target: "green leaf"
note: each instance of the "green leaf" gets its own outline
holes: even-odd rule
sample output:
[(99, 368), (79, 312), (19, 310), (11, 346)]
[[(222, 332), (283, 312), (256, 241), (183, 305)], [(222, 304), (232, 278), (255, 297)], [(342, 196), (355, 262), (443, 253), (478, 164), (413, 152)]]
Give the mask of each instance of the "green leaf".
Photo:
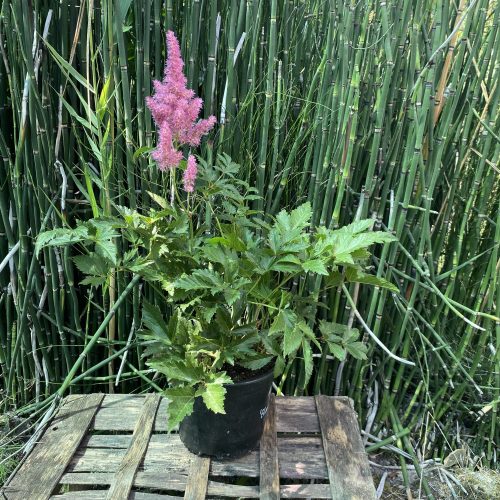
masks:
[(274, 367), (273, 374), (274, 378), (278, 377), (279, 376), (284, 372), (286, 364), (284, 359), (282, 356), (278, 356)]
[(94, 287), (102, 286), (106, 281), (107, 277), (105, 276), (88, 276), (79, 282), (83, 285), (87, 285), (96, 286)]
[(388, 289), (393, 292), (399, 292), (399, 289), (393, 284), (387, 280), (373, 275), (366, 274), (355, 268), (349, 267), (346, 269), (345, 276), (346, 280), (350, 282), (355, 282), (359, 283), (372, 285)]
[(195, 393), (195, 389), (186, 385), (185, 387), (174, 387), (166, 389), (164, 393), (169, 402), (167, 410), (168, 414), (168, 420), (167, 427), (169, 432), (173, 430), (184, 418), (192, 413), (194, 408)]
[(302, 266), (305, 272), (306, 271), (321, 275), (328, 275), (328, 272), (323, 262), (319, 259), (312, 259), (314, 260), (310, 260), (303, 262)]
[(37, 256), (41, 249), (47, 246), (64, 246), (84, 241), (89, 239), (88, 227), (81, 225), (73, 229), (59, 228), (44, 232), (38, 235), (35, 247), (35, 252)]
[(171, 206), (167, 201), (166, 199), (152, 192), (148, 191), (147, 192), (148, 194), (161, 208), (166, 209), (170, 208)]
[(313, 372), (314, 365), (313, 358), (313, 353), (311, 347), (310, 342), (304, 339), (302, 341), (302, 349), (304, 361), (304, 378), (303, 389), (307, 386)]
[(360, 342), (351, 342), (353, 343), (348, 343), (346, 346), (347, 351), (355, 358), (358, 359), (363, 360), (367, 359), (367, 347), (364, 343)]
[(110, 269), (110, 267), (106, 261), (100, 256), (94, 253), (90, 253), (92, 254), (74, 256), (72, 259), (78, 269), (83, 273), (87, 275), (91, 275), (99, 277), (106, 276)]
[(189, 275), (185, 274), (175, 281), (174, 286), (187, 291), (202, 290), (210, 290), (213, 295), (219, 291), (225, 285), (220, 274), (210, 269), (198, 269)]
[(288, 255), (278, 259), (275, 263), (273, 263), (270, 269), (275, 271), (282, 272), (286, 272), (295, 273), (301, 270), (301, 261), (294, 255)]
[(242, 366), (248, 369), (254, 370), (258, 370), (264, 367), (269, 364), (272, 360), (274, 356), (259, 356), (246, 360), (240, 363)]
[(167, 345), (171, 343), (171, 340), (167, 334), (168, 328), (158, 307), (152, 305), (146, 300), (144, 300), (143, 305), (143, 313), (142, 320), (146, 328), (148, 328), (152, 333), (155, 339)]
[(96, 112), (101, 122), (107, 109), (108, 103), (111, 97), (109, 94), (110, 85), (111, 81), (111, 77), (112, 73), (110, 73), (107, 78), (100, 93), (98, 101), (96, 107)]
[(361, 249), (365, 249), (376, 243), (383, 243), (395, 241), (396, 239), (392, 234), (380, 231), (357, 234), (356, 235), (348, 234), (341, 229), (331, 233), (334, 237), (334, 252), (336, 261), (350, 263), (354, 263), (351, 254)]
[(203, 375), (203, 372), (198, 368), (193, 366), (189, 366), (179, 360), (171, 359), (152, 359), (146, 363), (149, 367), (162, 373), (166, 376), (169, 381), (179, 381), (191, 383), (198, 382)]
[(151, 146), (144, 146), (135, 150), (133, 154), (133, 160), (135, 161), (139, 157), (146, 154), (146, 153), (150, 153), (154, 148)]
[(320, 332), (327, 338), (333, 335), (343, 336), (346, 330), (350, 330), (347, 326), (339, 323), (329, 322), (321, 320), (319, 326)]
[[(226, 391), (225, 387), (221, 384), (217, 382), (213, 383), (207, 383), (202, 390), (201, 395), (205, 404), (207, 408), (215, 413), (225, 414), (224, 406), (224, 402)], [(200, 395), (199, 393), (196, 394)]]
[[(53, 46), (44, 39), (44, 42), (57, 64), (65, 75), (68, 78), (70, 74), (76, 81), (78, 81), (82, 87), (87, 90), (93, 94), (95, 94), (95, 90), (89, 81), (84, 78), (78, 71), (61, 56)], [(74, 86), (74, 82), (70, 79), (71, 82)]]
[(283, 352), (285, 356), (289, 355), (296, 352), (299, 347), (300, 347), (303, 336), (302, 332), (298, 325), (294, 325), (294, 328), (286, 328), (284, 333), (283, 342)]
[(291, 212), (290, 216), (290, 220), (293, 227), (298, 227), (303, 228), (309, 225), (312, 215), (312, 207), (310, 202), (306, 202), (295, 209)]
[(294, 327), (297, 320), (296, 316), (290, 309), (284, 309), (279, 311), (272, 324), (269, 330), (269, 335), (273, 335), (279, 333), (284, 333), (286, 329), (291, 329)]
[(118, 264), (117, 263), (117, 250), (116, 243), (111, 240), (99, 240), (96, 244), (96, 252), (100, 254), (103, 258), (109, 261), (114, 265)]
[(346, 358), (346, 351), (344, 348), (337, 344), (333, 342), (327, 342), (328, 347), (331, 354), (341, 361), (344, 361)]
[(352, 234), (356, 234), (364, 232), (372, 228), (374, 223), (374, 219), (365, 219), (361, 220), (355, 221), (345, 226), (336, 231)]

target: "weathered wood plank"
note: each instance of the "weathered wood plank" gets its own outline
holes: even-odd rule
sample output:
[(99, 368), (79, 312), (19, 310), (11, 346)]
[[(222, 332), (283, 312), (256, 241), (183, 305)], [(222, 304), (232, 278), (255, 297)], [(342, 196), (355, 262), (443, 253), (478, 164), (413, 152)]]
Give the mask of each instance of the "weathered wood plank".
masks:
[[(107, 492), (106, 490), (90, 490), (86, 491), (79, 491), (66, 493), (50, 497), (51, 499), (58, 500), (102, 500), (105, 496)], [(139, 492), (132, 491), (127, 500), (179, 500), (179, 496), (174, 496), (155, 493)]]
[(208, 480), (210, 465), (210, 458), (195, 456), (192, 460), (184, 497), (186, 500), (204, 500), (207, 492)]
[[(144, 400), (144, 396), (136, 395), (106, 395), (101, 408), (96, 417), (93, 428), (98, 431), (117, 431), (132, 432), (139, 417)], [(276, 397), (277, 433), (319, 433), (320, 429), (314, 401), (312, 397)], [(154, 432), (167, 432), (167, 413), (168, 401), (163, 397), (155, 421)], [(118, 408), (121, 414), (121, 419), (116, 419), (116, 412)]]
[(278, 461), (278, 452), (276, 426), (276, 422), (275, 399), (272, 393), (269, 399), (268, 410), (264, 425), (263, 434), (260, 443), (260, 496), (261, 500), (279, 500), (279, 495), (280, 479)]
[(106, 448), (127, 449), (131, 442), (132, 438), (132, 434), (87, 434), (83, 440), (81, 444), (81, 448)]
[[(134, 488), (148, 488), (160, 491), (185, 491), (187, 480), (187, 475), (167, 473), (159, 471), (151, 472), (143, 472), (139, 471), (136, 475), (134, 482)], [(281, 485), (280, 490), (280, 498), (308, 498), (327, 499), (331, 498), (330, 488), (328, 484), (293, 484), (291, 485)], [(207, 496), (237, 497), (250, 498), (259, 498), (259, 486), (243, 486), (225, 483), (218, 481), (209, 480), (207, 490)], [(114, 475), (110, 473), (66, 473), (60, 481), (61, 485), (91, 486), (96, 487), (110, 485)]]
[(328, 472), (324, 455), (321, 437), (299, 436), (289, 436), (285, 437), (278, 437), (278, 454), (280, 477), (290, 479), (328, 479)]
[[(159, 471), (149, 472), (138, 471), (134, 479), (134, 488), (147, 488), (161, 490), (174, 490), (185, 491), (188, 476), (186, 474), (168, 473)], [(92, 486), (93, 487), (110, 485), (114, 477), (114, 473), (75, 473), (71, 472), (64, 475), (61, 479), (60, 485)]]
[[(97, 431), (120, 432), (132, 432), (140, 416), (145, 399), (145, 397), (134, 396), (129, 398), (117, 399), (115, 395), (109, 395), (103, 400), (108, 402), (100, 409), (95, 418), (93, 425), (93, 430)], [(155, 419), (153, 429), (156, 432), (167, 432), (167, 413), (168, 401), (162, 397)], [(116, 418), (117, 412), (120, 412), (120, 419)], [(114, 399), (107, 399), (112, 396)]]
[(160, 399), (157, 394), (149, 394), (145, 399), (142, 413), (137, 422), (131, 442), (123, 458), (107, 495), (107, 500), (119, 500), (128, 498), (131, 491), (135, 475), (147, 449)]
[[(280, 477), (292, 479), (328, 479), (328, 473), (324, 456), (322, 442), (320, 436), (277, 436)], [(173, 473), (182, 473), (188, 471), (193, 455), (188, 452), (182, 444), (177, 434), (152, 434), (142, 468), (145, 472), (154, 471), (163, 471)], [(88, 447), (77, 451), (68, 468), (68, 472), (116, 472), (125, 452), (125, 446), (118, 448), (114, 440), (124, 436), (114, 436), (94, 435), (93, 444), (97, 447)], [(211, 475), (216, 476), (234, 476), (259, 477), (259, 451), (252, 451), (249, 455), (230, 461), (223, 461), (211, 460)], [(124, 445), (131, 440), (130, 435), (124, 437), (120, 444)]]
[(372, 477), (360, 434), (356, 416), (348, 398), (332, 398), (324, 396), (316, 396), (316, 405), (322, 433), (323, 444), (330, 482), (331, 495), (333, 500), (360, 500), (375, 499), (376, 495)]
[(44, 433), (40, 442), (35, 447), (17, 473), (3, 491), (4, 497), (10, 500), (33, 500), (49, 498), (79, 445), (100, 405), (103, 398), (101, 393), (77, 397), (72, 397), (65, 400), (56, 416)]
[(320, 433), (320, 428), (314, 398), (308, 397), (276, 397), (275, 401), (276, 407), (277, 422), (276, 427), (278, 433)]
[(331, 495), (330, 486), (327, 484), (291, 484), (289, 485), (285, 485), (280, 488), (280, 494), (282, 499), (291, 498), (295, 499), (299, 498), (316, 499), (331, 499)]

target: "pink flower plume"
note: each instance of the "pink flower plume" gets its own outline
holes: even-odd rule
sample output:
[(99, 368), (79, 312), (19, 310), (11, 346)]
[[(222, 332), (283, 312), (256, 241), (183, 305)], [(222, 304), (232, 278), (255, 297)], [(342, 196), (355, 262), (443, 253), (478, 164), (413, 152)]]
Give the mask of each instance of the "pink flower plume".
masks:
[(183, 177), (184, 190), (187, 192), (194, 192), (195, 183), (198, 171), (196, 159), (193, 155), (189, 155), (187, 162), (187, 166), (184, 172)]
[[(182, 154), (177, 148), (183, 145), (199, 146), (202, 136), (206, 135), (212, 128), (217, 120), (212, 115), (207, 119), (197, 120), (203, 104), (202, 99), (195, 97), (194, 91), (187, 88), (187, 80), (183, 72), (184, 63), (182, 59), (179, 43), (173, 32), (169, 31), (167, 35), (167, 48), (168, 52), (163, 81), (154, 81), (154, 95), (145, 99), (146, 103), (159, 130), (158, 139), (158, 145), (152, 156), (158, 163), (160, 170), (176, 167), (182, 158)], [(192, 156), (191, 165), (195, 165), (191, 169), (194, 173), (194, 180), (197, 171), (196, 162)], [(188, 182), (187, 186), (192, 186)]]

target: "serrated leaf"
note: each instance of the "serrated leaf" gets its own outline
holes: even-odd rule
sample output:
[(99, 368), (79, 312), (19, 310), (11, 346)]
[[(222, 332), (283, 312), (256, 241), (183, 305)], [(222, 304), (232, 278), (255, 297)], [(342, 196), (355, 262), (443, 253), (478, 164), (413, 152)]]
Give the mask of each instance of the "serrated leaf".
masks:
[(330, 322), (321, 320), (319, 326), (320, 331), (325, 337), (329, 337), (332, 335), (336, 335), (343, 336), (344, 334), (349, 328), (345, 325), (338, 323)]
[(309, 341), (302, 339), (302, 349), (304, 361), (304, 378), (303, 389), (307, 386), (313, 372), (314, 365), (313, 358), (313, 353)]
[(352, 282), (367, 284), (384, 288), (388, 289), (394, 292), (399, 292), (399, 289), (393, 284), (387, 280), (373, 275), (366, 274), (356, 268), (352, 268), (348, 267), (346, 270), (345, 277), (347, 281)]
[(374, 219), (364, 219), (362, 220), (355, 221), (337, 230), (339, 232), (343, 232), (351, 234), (357, 234), (368, 230), (372, 228), (374, 223)]
[(293, 227), (298, 227), (302, 228), (306, 227), (309, 223), (312, 216), (312, 207), (310, 202), (306, 202), (295, 209), (290, 213), (290, 220)]
[(146, 300), (144, 300), (143, 305), (143, 312), (142, 321), (145, 326), (152, 334), (156, 340), (160, 341), (165, 344), (170, 344), (171, 340), (168, 335), (168, 327), (163, 318), (163, 316), (158, 307), (152, 305)]
[(321, 275), (328, 275), (328, 272), (326, 268), (324, 263), (319, 259), (313, 259), (311, 260), (305, 261), (302, 265), (304, 271), (310, 272)]
[(286, 356), (296, 352), (299, 347), (300, 347), (303, 336), (302, 332), (298, 325), (294, 325), (294, 328), (286, 328), (284, 333), (283, 340), (283, 354)]
[(88, 276), (79, 282), (83, 285), (87, 285), (96, 286), (94, 287), (102, 286), (106, 281), (107, 277), (105, 276)]
[(168, 203), (166, 199), (152, 192), (148, 191), (147, 190), (148, 195), (161, 207), (164, 209), (168, 209), (171, 205)]
[(196, 367), (192, 366), (188, 366), (181, 361), (170, 359), (161, 359), (157, 360), (153, 359), (145, 363), (151, 368), (165, 375), (169, 381), (179, 381), (191, 383), (197, 382), (203, 375), (202, 371)]
[(175, 387), (166, 389), (164, 393), (169, 402), (167, 410), (168, 414), (168, 418), (167, 427), (169, 432), (173, 430), (184, 418), (192, 413), (194, 408), (195, 392), (194, 388), (187, 386), (183, 387)]
[(224, 386), (219, 383), (207, 383), (201, 393), (204, 402), (207, 408), (215, 413), (225, 414), (224, 405), (225, 395), (227, 391)]
[(347, 327), (346, 328), (343, 334), (343, 342), (347, 344), (347, 343), (351, 343), (358, 339), (359, 337), (359, 331), (357, 328)]
[(263, 357), (260, 356), (240, 362), (240, 364), (244, 367), (248, 369), (254, 370), (258, 370), (266, 366), (272, 361), (273, 357), (274, 356), (265, 356)]
[(88, 227), (81, 225), (73, 229), (59, 228), (43, 232), (38, 235), (35, 246), (35, 252), (37, 256), (42, 248), (48, 246), (64, 246), (84, 241), (89, 238)]
[(87, 275), (104, 276), (108, 273), (110, 269), (107, 262), (100, 256), (96, 254), (89, 254), (87, 255), (82, 255), (74, 256), (72, 259), (78, 269), (83, 273)]
[(301, 261), (294, 255), (288, 255), (281, 258), (274, 262), (270, 268), (270, 270), (281, 272), (296, 272), (300, 271), (301, 267)]
[(332, 233), (334, 237), (333, 243), (334, 245), (334, 253), (336, 261), (339, 261), (349, 263), (354, 263), (351, 254), (362, 249), (366, 249), (376, 243), (385, 243), (395, 241), (396, 239), (392, 234), (380, 231), (376, 232), (370, 232), (353, 235), (345, 232), (341, 229)]
[(346, 358), (346, 351), (344, 348), (337, 344), (332, 342), (327, 342), (328, 347), (331, 354), (341, 361), (344, 361)]
[(100, 254), (103, 258), (115, 265), (117, 264), (117, 248), (115, 242), (111, 240), (100, 240), (96, 242), (96, 252)]
[(360, 342), (353, 342), (346, 345), (347, 350), (354, 358), (358, 359), (363, 360), (367, 359), (367, 347), (364, 343)]
[(274, 379), (275, 378), (279, 376), (284, 372), (286, 364), (284, 359), (282, 356), (278, 356), (276, 360), (273, 372)]
[(278, 313), (273, 322), (269, 330), (269, 334), (273, 335), (277, 333), (284, 333), (288, 329), (292, 329), (295, 325), (297, 321), (297, 317), (291, 310), (287, 309), (283, 309)]
[(189, 275), (185, 274), (175, 281), (174, 286), (187, 291), (202, 290), (210, 290), (213, 295), (219, 291), (225, 285), (220, 274), (210, 269), (198, 269)]

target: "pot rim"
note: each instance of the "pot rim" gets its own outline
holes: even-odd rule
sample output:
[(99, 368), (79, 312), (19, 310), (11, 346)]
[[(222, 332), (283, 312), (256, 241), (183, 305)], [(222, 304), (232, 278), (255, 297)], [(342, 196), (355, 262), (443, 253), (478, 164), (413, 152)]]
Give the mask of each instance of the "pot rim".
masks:
[(228, 387), (232, 387), (236, 386), (245, 385), (259, 381), (266, 378), (271, 374), (273, 373), (274, 369), (274, 362), (269, 362), (272, 363), (272, 364), (269, 370), (259, 375), (243, 380), (235, 382), (231, 384), (224, 384), (224, 386)]

